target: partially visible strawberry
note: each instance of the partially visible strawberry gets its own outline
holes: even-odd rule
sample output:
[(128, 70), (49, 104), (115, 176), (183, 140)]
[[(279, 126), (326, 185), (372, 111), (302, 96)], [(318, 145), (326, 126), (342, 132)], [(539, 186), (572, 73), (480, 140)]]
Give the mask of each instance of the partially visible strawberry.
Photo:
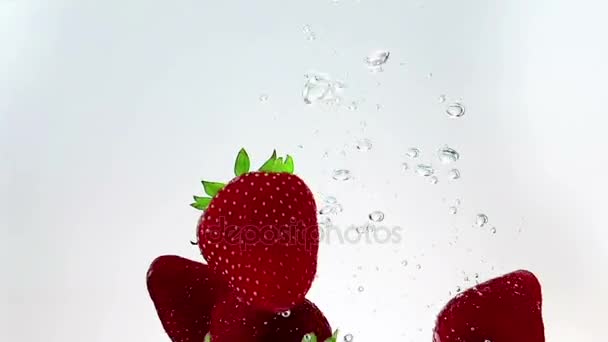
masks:
[(232, 293), (218, 300), (213, 308), (210, 330), (210, 337), (212, 342), (254, 342), (258, 341), (263, 342), (262, 338), (267, 328), (266, 315), (261, 315), (249, 305), (245, 304)]
[(218, 297), (227, 292), (226, 286), (221, 282), (219, 278), (210, 273), (207, 265), (176, 256), (167, 255), (159, 257), (152, 262), (147, 274), (147, 287), (165, 331), (173, 342), (202, 342), (210, 327), (212, 309)]
[(194, 207), (205, 211), (199, 222), (198, 231), (199, 247), (213, 272), (222, 276), (232, 290), (246, 303), (267, 311), (278, 312), (287, 310), (302, 302), (312, 283), (316, 272), (319, 241), (316, 206), (312, 193), (300, 178), (292, 174), (294, 167), (293, 160), (289, 155), (285, 160), (276, 157), (276, 153), (256, 172), (249, 172), (249, 159), (245, 151), (241, 149), (235, 164), (235, 178), (226, 185), (221, 183), (203, 182), (205, 192), (211, 197), (195, 197)]
[(265, 340), (266, 341), (300, 342), (305, 334), (310, 333), (314, 333), (320, 341), (324, 341), (332, 335), (331, 327), (326, 318), (315, 304), (307, 300), (296, 306), (290, 310), (273, 316), (269, 322), (269, 330)]
[(267, 312), (245, 304), (233, 294), (218, 302), (213, 310), (210, 334), (211, 342), (267, 342), (271, 341), (292, 342), (300, 342), (307, 333), (314, 333), (321, 342), (332, 335), (330, 325), (321, 311), (311, 302), (307, 300), (288, 311), (280, 313)]
[(544, 328), (541, 310), (542, 300), (541, 287), (536, 277), (528, 271), (520, 270), (488, 281), (478, 285), (460, 294), (450, 301), (438, 316), (434, 333), (433, 342), (544, 342)]

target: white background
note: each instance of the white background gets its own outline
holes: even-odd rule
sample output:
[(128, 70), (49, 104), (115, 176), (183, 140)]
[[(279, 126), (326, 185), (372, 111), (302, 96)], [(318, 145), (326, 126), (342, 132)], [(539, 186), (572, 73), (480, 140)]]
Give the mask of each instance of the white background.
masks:
[[(275, 149), (295, 156), (297, 171), (320, 197), (334, 195), (345, 209), (333, 219), (340, 227), (364, 223), (372, 210), (383, 210), (386, 225), (402, 227), (403, 239), (399, 244), (342, 244), (325, 240), (320, 251), (319, 278), (308, 296), (324, 310), (334, 327), (353, 334), (356, 341), (430, 341), (434, 317), (458, 286), (469, 287), (476, 272), (480, 281), (520, 268), (532, 269), (542, 281), (547, 341), (608, 341), (604, 316), (607, 302), (608, 237), (605, 212), (608, 181), (606, 86), (608, 61), (606, 7), (601, 1), (440, 1), (322, 0), (300, 1), (174, 1), (0, 0), (0, 226), (1, 230), (0, 333), (1, 341), (167, 341), (145, 288), (145, 272), (150, 261), (160, 254), (175, 254), (198, 259), (198, 251), (187, 242), (193, 238), (198, 213), (188, 206), (191, 194), (201, 194), (199, 179), (228, 181), (237, 150), (245, 145), (257, 166)], [(314, 70), (327, 73), (347, 83), (341, 107), (306, 106), (300, 97), (305, 73)], [(410, 146), (421, 148), (420, 162), (432, 162), (438, 169), (438, 185), (401, 167)], [(461, 180), (449, 182), (435, 155), (436, 149), (446, 143), (460, 152)], [(392, 51), (382, 73), (369, 73), (362, 59), (376, 49)], [(461, 119), (449, 119), (437, 97), (446, 93), (449, 102), (461, 98), (468, 111)], [(331, 171), (337, 168), (350, 168), (354, 178), (346, 182), (333, 181)], [(367, 153), (353, 148), (358, 138), (370, 138), (374, 147)], [(472, 226), (477, 213), (487, 213), (490, 223), (484, 228)], [(457, 198), (462, 201), (457, 215), (450, 215), (448, 208)], [(309, 40), (303, 26), (309, 24), (317, 39)], [(346, 109), (351, 100), (359, 103), (356, 111)]]

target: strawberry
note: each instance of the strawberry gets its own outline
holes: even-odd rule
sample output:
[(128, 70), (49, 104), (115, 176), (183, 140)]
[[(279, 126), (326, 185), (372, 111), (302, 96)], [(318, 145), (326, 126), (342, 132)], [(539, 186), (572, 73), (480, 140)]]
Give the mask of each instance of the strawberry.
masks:
[(541, 287), (536, 277), (531, 272), (520, 270), (488, 281), (478, 285), (453, 298), (439, 314), (434, 332), (434, 342), (544, 342), (544, 328), (541, 310), (542, 300)]
[(307, 300), (288, 311), (277, 313), (264, 311), (243, 303), (235, 294), (231, 294), (217, 303), (213, 310), (210, 336), (211, 342), (266, 342), (270, 341), (293, 342), (300, 342), (306, 334), (315, 334), (322, 341), (332, 335), (330, 326), (322, 312), (311, 302)]
[(227, 292), (227, 288), (218, 277), (212, 275), (206, 265), (176, 256), (167, 255), (159, 257), (152, 262), (147, 274), (147, 287), (165, 331), (173, 342), (190, 342), (203, 341), (205, 334), (209, 331), (211, 318), (211, 311), (218, 297)]
[(205, 210), (198, 223), (198, 236), (199, 246), (212, 271), (222, 277), (228, 285), (245, 303), (267, 311), (278, 312), (287, 310), (302, 302), (311, 285), (316, 272), (319, 235), (315, 202), (311, 191), (300, 178), (293, 174), (294, 165), (292, 157), (277, 158), (276, 153), (257, 171), (249, 172), (249, 158), (244, 150), (240, 150), (235, 165), (235, 177), (227, 184), (203, 181), (204, 190), (209, 197), (195, 197), (194, 208)]

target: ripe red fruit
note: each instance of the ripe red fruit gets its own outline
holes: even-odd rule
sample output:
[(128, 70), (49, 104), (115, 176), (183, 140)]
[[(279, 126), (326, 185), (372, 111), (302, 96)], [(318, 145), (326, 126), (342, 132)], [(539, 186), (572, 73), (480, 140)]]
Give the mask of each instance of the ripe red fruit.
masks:
[(147, 287), (165, 331), (173, 342), (193, 342), (198, 341), (202, 342), (210, 327), (211, 312), (217, 298), (224, 295), (227, 291), (226, 286), (219, 279), (211, 273), (206, 265), (176, 256), (167, 255), (159, 257), (152, 262), (147, 274)]
[(261, 309), (274, 312), (285, 311), (302, 302), (312, 283), (316, 272), (319, 237), (316, 205), (311, 191), (300, 178), (292, 174), (294, 161), (288, 156), (285, 161), (273, 155), (258, 172), (248, 172), (248, 167), (239, 169), (239, 159), (243, 159), (243, 149), (237, 159), (235, 170), (237, 177), (227, 184), (204, 182), (205, 190), (211, 197), (206, 198), (196, 197), (193, 205), (205, 210), (198, 226), (199, 246), (212, 271), (221, 276), (245, 304), (251, 304)]
[(229, 295), (228, 297), (218, 302), (213, 310), (210, 335), (212, 342), (265, 342), (270, 341), (293, 342), (301, 342), (305, 334), (314, 333), (319, 341), (324, 341), (332, 335), (330, 325), (321, 311), (311, 302), (307, 300), (288, 311), (280, 313), (269, 312), (257, 309), (242, 302), (234, 295)]
[(438, 316), (434, 332), (433, 342), (545, 342), (541, 308), (542, 302), (541, 287), (536, 277), (528, 271), (520, 270), (488, 281), (472, 288), (453, 298), (445, 307)]

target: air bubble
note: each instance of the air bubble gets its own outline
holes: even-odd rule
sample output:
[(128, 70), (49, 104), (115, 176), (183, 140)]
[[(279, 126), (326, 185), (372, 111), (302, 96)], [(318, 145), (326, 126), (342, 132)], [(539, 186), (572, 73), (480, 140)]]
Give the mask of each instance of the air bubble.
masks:
[(463, 104), (459, 103), (453, 103), (448, 106), (446, 110), (447, 115), (452, 118), (457, 118), (462, 117), (465, 113), (465, 108)]
[(476, 220), (475, 222), (478, 227), (484, 227), (488, 222), (488, 216), (482, 213), (481, 213), (476, 216)]
[(369, 220), (373, 221), (374, 222), (379, 222), (383, 221), (385, 216), (383, 212), (381, 211), (372, 211), (368, 216)]
[(351, 179), (352, 176), (350, 170), (344, 169), (336, 169), (338, 170), (334, 170), (332, 178), (335, 180), (342, 181), (346, 181), (350, 179)]

